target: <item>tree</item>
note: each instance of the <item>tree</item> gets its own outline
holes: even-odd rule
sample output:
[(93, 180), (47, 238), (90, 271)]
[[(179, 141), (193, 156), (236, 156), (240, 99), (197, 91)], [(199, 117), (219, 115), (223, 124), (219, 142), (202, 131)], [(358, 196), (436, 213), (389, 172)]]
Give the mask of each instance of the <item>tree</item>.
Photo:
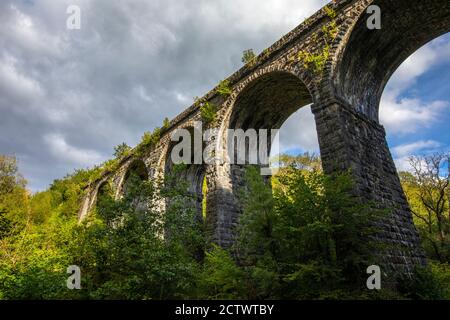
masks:
[(7, 236), (8, 236), (11, 231), (13, 227), (12, 221), (5, 216), (6, 212), (7, 211), (2, 211), (0, 208), (0, 240), (1, 240)]
[(163, 124), (162, 128), (167, 129), (170, 127), (170, 122), (169, 118), (166, 117), (165, 119), (164, 117)]
[[(116, 200), (108, 194), (107, 190), (100, 195), (96, 212), (91, 218), (94, 222), (88, 222), (89, 226), (82, 236), (84, 240), (77, 246), (80, 253), (77, 260), (86, 275), (84, 284), (88, 289), (91, 298), (100, 299), (177, 299), (196, 296), (195, 285), (199, 269), (199, 263), (196, 259), (196, 253), (203, 244), (203, 239), (196, 218), (197, 212), (185, 204), (192, 202), (184, 181), (174, 184), (167, 182), (172, 177), (166, 177), (165, 181), (143, 181), (136, 175), (132, 174), (128, 180), (127, 191), (122, 199)], [(163, 212), (160, 206), (168, 196), (171, 200)]]
[(400, 174), (401, 180), (419, 231), (424, 241), (424, 245), (429, 254), (442, 262), (449, 261), (450, 257), (450, 230), (449, 195), (450, 189), (449, 185), (450, 177), (449, 173), (443, 167), (444, 160), (448, 160), (450, 154), (436, 153), (435, 154), (424, 156), (413, 156), (408, 159), (413, 172), (408, 173), (404, 172)]
[(29, 201), (29, 195), (26, 189), (26, 181), (18, 171), (17, 161), (14, 156), (0, 155), (0, 212), (2, 212), (3, 219), (7, 219), (13, 223), (19, 223), (23, 225), (27, 223), (30, 217), (28, 199)]
[[(372, 240), (378, 231), (374, 223), (385, 216), (386, 211), (374, 209), (372, 205), (363, 203), (352, 195), (352, 182), (350, 174), (344, 173), (333, 176), (327, 176), (319, 169), (312, 169), (318, 158), (307, 156), (284, 156), (283, 162), (291, 164), (281, 169), (278, 175), (272, 178), (272, 183), (261, 177), (257, 167), (248, 167), (245, 174), (246, 186), (240, 194), (243, 205), (243, 211), (239, 219), (236, 242), (232, 249), (226, 253), (218, 247), (207, 253), (205, 268), (200, 281), (203, 292), (210, 292), (213, 298), (256, 299), (313, 299), (365, 297), (365, 270), (374, 260), (374, 254), (382, 249)], [(236, 261), (233, 265), (230, 257), (235, 257)]]
[(249, 49), (244, 51), (243, 50), (243, 54), (242, 61), (244, 64), (253, 65), (254, 62), (255, 64), (256, 56), (253, 50), (254, 49)]
[(129, 154), (129, 152), (133, 149), (129, 146), (124, 142), (125, 143), (120, 144), (115, 147), (114, 148), (114, 157), (117, 158), (121, 158)]
[(0, 196), (11, 192), (17, 187), (25, 188), (26, 182), (23, 177), (19, 174), (18, 170), (17, 161), (15, 156), (0, 155)]

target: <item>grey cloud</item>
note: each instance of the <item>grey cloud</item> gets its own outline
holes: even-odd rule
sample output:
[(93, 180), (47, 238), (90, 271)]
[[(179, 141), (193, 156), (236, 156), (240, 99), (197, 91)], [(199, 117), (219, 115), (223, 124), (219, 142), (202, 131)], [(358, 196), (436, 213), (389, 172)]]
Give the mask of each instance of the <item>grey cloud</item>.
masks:
[[(0, 153), (14, 153), (18, 156), (21, 167), (33, 190), (44, 189), (53, 179), (61, 177), (75, 168), (93, 165), (110, 157), (114, 146), (124, 141), (132, 145), (138, 142), (143, 132), (161, 124), (164, 117), (173, 117), (189, 105), (193, 97), (202, 95), (218, 82), (240, 67), (242, 51), (249, 48), (259, 51), (271, 44), (327, 2), (322, 0), (295, 1), (291, 0), (246, 1), (228, 0), (209, 1), (205, 0), (138, 0), (134, 1), (84, 0), (1, 1), (0, 6)], [(66, 9), (69, 4), (80, 5), (82, 17), (82, 30), (66, 30)], [(65, 152), (65, 156), (58, 155), (58, 150)]]

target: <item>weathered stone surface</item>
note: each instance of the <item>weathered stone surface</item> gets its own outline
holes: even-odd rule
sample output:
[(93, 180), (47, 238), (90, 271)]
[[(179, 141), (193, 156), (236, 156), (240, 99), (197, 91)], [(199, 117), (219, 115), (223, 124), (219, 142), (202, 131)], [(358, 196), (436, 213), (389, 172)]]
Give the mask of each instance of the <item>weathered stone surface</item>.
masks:
[[(328, 58), (322, 71), (317, 73), (297, 58), (300, 52), (323, 53), (324, 45), (322, 28), (332, 21), (326, 10), (321, 10), (278, 41), (260, 55), (254, 64), (245, 66), (228, 78), (233, 92), (228, 97), (222, 97), (213, 90), (203, 98), (219, 106), (215, 125), (219, 128), (218, 142), (226, 152), (227, 138), (225, 133), (228, 128), (278, 128), (290, 115), (301, 107), (312, 102), (312, 108), (315, 118), (324, 170), (328, 173), (351, 169), (356, 182), (355, 193), (363, 198), (392, 209), (392, 215), (380, 224), (384, 230), (379, 236), (380, 241), (401, 245), (401, 249), (394, 249), (380, 257), (380, 263), (397, 272), (409, 273), (414, 264), (425, 262), (419, 238), (386, 141), (384, 128), (378, 123), (378, 107), (384, 87), (396, 68), (411, 54), (425, 43), (450, 30), (450, 0), (341, 0), (328, 4), (336, 13), (337, 36), (329, 44)], [(199, 193), (199, 183), (205, 175), (208, 183), (207, 204), (207, 221), (210, 227), (213, 241), (223, 246), (230, 246), (233, 241), (234, 229), (238, 223), (240, 207), (236, 194), (239, 187), (243, 185), (242, 166), (226, 164), (198, 165), (186, 175), (195, 187), (191, 191)], [(98, 191), (104, 182), (111, 181), (118, 198), (123, 190), (127, 172), (137, 160), (144, 162), (151, 180), (163, 174), (168, 167), (167, 162), (171, 147), (170, 135), (173, 130), (192, 127), (194, 122), (202, 119), (197, 105), (193, 105), (175, 118), (156, 146), (150, 149), (142, 159), (127, 158), (122, 161), (119, 170), (107, 174), (91, 186), (80, 211), (80, 219), (84, 218), (95, 204)], [(369, 30), (366, 25), (368, 15), (365, 10), (374, 3), (382, 9), (382, 30)]]

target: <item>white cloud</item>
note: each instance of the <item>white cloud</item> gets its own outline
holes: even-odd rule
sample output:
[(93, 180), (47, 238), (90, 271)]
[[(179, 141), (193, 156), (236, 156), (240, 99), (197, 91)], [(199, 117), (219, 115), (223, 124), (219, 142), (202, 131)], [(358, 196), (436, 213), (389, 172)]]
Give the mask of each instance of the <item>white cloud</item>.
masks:
[(420, 140), (415, 142), (407, 144), (403, 144), (392, 148), (393, 154), (399, 157), (409, 156), (410, 155), (415, 153), (416, 152), (425, 150), (432, 150), (436, 148), (438, 148), (442, 145), (441, 143), (434, 140)]
[(271, 151), (271, 156), (274, 156), (278, 153), (282, 153), (296, 149), (296, 150), (300, 149), (304, 152), (308, 151), (318, 154), (319, 150), (318, 140), (314, 115), (312, 114), (310, 106), (305, 106), (290, 116), (282, 126), (278, 134), (279, 138), (279, 144), (274, 144)]
[(49, 146), (50, 150), (55, 157), (59, 159), (68, 163), (80, 166), (90, 166), (95, 163), (100, 163), (104, 158), (101, 154), (94, 150), (90, 150), (76, 147), (68, 144), (63, 136), (59, 134), (47, 134), (44, 138), (45, 143)]
[(380, 105), (380, 121), (387, 129), (388, 133), (393, 134), (398, 134), (413, 133), (423, 128), (428, 128), (439, 120), (442, 113), (447, 111), (450, 105), (450, 101), (437, 101), (425, 102), (418, 98), (408, 98), (402, 97), (403, 92), (416, 83), (419, 77), (438, 65), (450, 61), (450, 41), (438, 38), (417, 51), (406, 60), (393, 75), (388, 84), (382, 97)]
[(380, 121), (386, 128), (389, 134), (401, 134), (414, 133), (423, 128), (429, 128), (434, 123), (438, 121), (443, 113), (447, 111), (450, 106), (450, 102), (446, 101), (434, 101), (430, 103), (425, 103), (419, 99), (413, 99), (407, 98), (399, 99), (395, 96), (389, 93), (383, 97), (381, 102)]
[(428, 45), (418, 50), (402, 63), (400, 67), (396, 71), (390, 80), (385, 93), (398, 95), (399, 94), (408, 87), (412, 85), (416, 82), (418, 77), (422, 75), (437, 63), (439, 55), (438, 53), (439, 49), (434, 46)]
[(35, 55), (42, 54), (54, 57), (60, 57), (64, 46), (64, 39), (58, 34), (52, 34), (44, 29), (38, 18), (36, 22), (36, 19), (20, 10), (16, 5), (11, 4), (6, 8), (7, 19), (0, 30), (0, 43), (9, 42), (13, 42), (17, 45), (26, 50), (31, 50)]
[(188, 105), (188, 104), (193, 102), (193, 98), (189, 97), (188, 96), (184, 94), (179, 92), (175, 92), (174, 94), (177, 101), (181, 103), (182, 104)]
[(153, 102), (154, 100), (147, 92), (144, 86), (142, 85), (137, 86), (134, 90), (141, 99), (146, 102)]
[(420, 140), (412, 143), (404, 144), (392, 148), (392, 152), (396, 166), (399, 171), (410, 171), (411, 167), (409, 163), (409, 156), (416, 155), (420, 153), (427, 153), (432, 152), (441, 147), (442, 145), (441, 143), (434, 140)]

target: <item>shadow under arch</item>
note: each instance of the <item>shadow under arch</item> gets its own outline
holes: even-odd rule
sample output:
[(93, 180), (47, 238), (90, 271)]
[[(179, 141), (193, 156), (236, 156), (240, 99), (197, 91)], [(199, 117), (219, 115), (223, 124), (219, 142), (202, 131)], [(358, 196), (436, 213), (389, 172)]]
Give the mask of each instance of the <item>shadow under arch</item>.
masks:
[[(168, 147), (164, 165), (164, 174), (167, 186), (171, 188), (177, 188), (181, 184), (186, 185), (186, 195), (192, 198), (191, 203), (186, 205), (192, 205), (195, 209), (197, 213), (197, 217), (200, 222), (206, 215), (206, 206), (205, 202), (206, 196), (204, 187), (206, 176), (206, 167), (204, 163), (196, 164), (195, 158), (196, 154), (204, 149), (199, 149), (195, 145), (195, 135), (202, 135), (203, 133), (191, 126), (186, 128), (182, 128), (179, 130), (185, 130), (189, 137), (190, 141), (183, 141), (187, 137), (182, 137), (177, 141), (172, 141)], [(185, 145), (190, 148), (190, 158), (187, 163), (173, 161), (173, 157), (176, 152), (174, 149), (179, 143), (186, 143)], [(184, 149), (179, 149), (177, 156), (182, 159), (185, 149)], [(166, 199), (166, 207), (170, 205), (171, 199)], [(202, 147), (204, 148), (203, 140), (202, 142)]]
[(134, 159), (130, 164), (127, 169), (125, 174), (123, 180), (119, 193), (122, 195), (126, 195), (132, 183), (137, 182), (134, 180), (145, 181), (149, 181), (149, 173), (146, 165), (143, 160), (139, 159)]
[[(231, 162), (232, 181), (239, 181), (238, 185), (242, 185), (242, 176), (244, 167), (242, 164), (243, 160), (248, 164), (261, 164), (261, 159), (259, 151), (264, 151), (264, 147), (268, 156), (271, 151), (273, 137), (270, 130), (275, 129), (280, 129), (283, 123), (293, 114), (301, 108), (313, 103), (313, 97), (308, 89), (301, 79), (292, 73), (285, 71), (274, 71), (262, 75), (248, 84), (238, 95), (233, 105), (228, 124), (228, 129), (235, 130), (242, 129), (246, 134), (250, 130), (255, 130), (259, 141), (256, 148), (250, 148), (251, 141), (245, 137), (245, 154), (238, 155), (244, 150), (237, 150), (238, 146), (238, 142), (235, 136), (228, 134), (226, 138), (227, 142), (227, 146), (228, 158)], [(261, 128), (267, 130), (267, 143), (266, 147), (260, 146), (264, 139), (259, 136)], [(258, 151), (257, 159), (257, 163), (249, 163), (251, 150)]]
[(104, 206), (109, 202), (115, 200), (114, 194), (113, 193), (113, 189), (110, 180), (106, 180), (102, 181), (98, 186), (97, 190), (95, 193), (95, 208), (98, 210)]
[(368, 16), (365, 10), (350, 32), (349, 39), (345, 44), (343, 51), (338, 58), (334, 75), (332, 76), (336, 94), (359, 112), (363, 114), (372, 120), (378, 122), (379, 105), (385, 86), (397, 68), (412, 54), (425, 44), (450, 31), (450, 2), (446, 0), (431, 0), (427, 1), (419, 0), (375, 0), (372, 4), (381, 7), (381, 20), (382, 26), (380, 30), (370, 30), (367, 26)]
[(279, 129), (286, 119), (297, 110), (306, 105), (313, 103), (313, 98), (310, 92), (302, 80), (292, 73), (285, 71), (274, 71), (262, 75), (248, 84), (239, 94), (234, 103), (228, 126), (231, 129)]
[[(237, 140), (232, 132), (240, 129), (245, 132), (254, 129), (258, 136), (258, 140), (265, 141), (260, 135), (260, 129), (267, 129), (267, 143), (263, 148), (269, 156), (272, 146), (270, 129), (279, 129), (286, 120), (300, 108), (314, 103), (314, 98), (307, 86), (298, 76), (291, 72), (275, 70), (265, 73), (247, 84), (237, 96), (232, 105), (221, 131), (220, 141), (224, 144), (219, 149), (224, 150), (226, 161), (217, 171), (220, 176), (216, 178), (216, 219), (215, 217), (216, 242), (225, 247), (229, 247), (234, 243), (236, 228), (239, 223), (239, 217), (242, 211), (242, 204), (239, 198), (240, 191), (246, 186), (245, 177), (245, 170), (248, 164), (266, 166), (260, 161), (259, 152), (261, 145), (257, 146), (258, 154), (256, 163), (249, 161), (249, 140), (244, 137), (245, 151), (245, 156), (237, 156), (243, 150), (237, 150)], [(238, 163), (238, 158), (245, 160)]]

